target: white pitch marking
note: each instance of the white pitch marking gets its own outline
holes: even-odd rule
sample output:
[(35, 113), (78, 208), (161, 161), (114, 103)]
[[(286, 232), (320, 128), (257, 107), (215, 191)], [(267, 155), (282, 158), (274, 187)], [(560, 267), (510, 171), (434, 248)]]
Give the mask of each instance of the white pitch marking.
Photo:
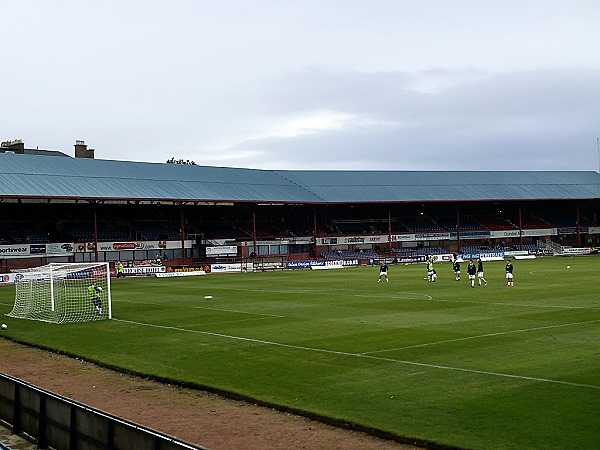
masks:
[(495, 336), (507, 335), (517, 333), (529, 332), (533, 331), (556, 328), (591, 323), (600, 322), (600, 318), (595, 320), (585, 321), (554, 325), (535, 327), (525, 329), (509, 330), (511, 331), (498, 332), (459, 338), (432, 342), (412, 345), (387, 349), (373, 351), (360, 353), (362, 355), (368, 355), (385, 352), (415, 348), (424, 347), (442, 344), (483, 338)]
[(117, 321), (141, 326), (145, 326), (213, 336), (228, 339), (282, 347), (314, 352), (330, 354), (383, 361), (426, 368), (432, 368), (442, 370), (463, 372), (505, 378), (515, 379), (578, 387), (591, 389), (600, 390), (600, 386), (594, 385), (542, 378), (493, 372), (432, 364), (389, 358), (339, 351), (307, 347), (250, 338), (196, 330), (192, 330), (178, 327), (158, 325), (120, 319), (112, 319)]

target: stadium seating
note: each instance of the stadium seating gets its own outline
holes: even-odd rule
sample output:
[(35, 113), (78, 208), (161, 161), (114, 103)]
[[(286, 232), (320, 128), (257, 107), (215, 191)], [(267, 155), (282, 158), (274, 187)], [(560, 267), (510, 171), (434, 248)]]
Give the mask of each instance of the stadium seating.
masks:
[[(575, 214), (559, 213), (554, 214), (544, 214), (544, 220), (548, 223), (555, 227), (577, 227), (577, 218)], [(584, 216), (579, 216), (579, 226), (589, 226), (594, 224)]]
[(209, 224), (198, 224), (199, 231), (203, 234), (205, 238), (212, 239), (244, 239), (251, 238), (253, 235), (239, 228), (234, 225), (216, 224), (211, 223)]
[(502, 218), (484, 217), (477, 217), (476, 220), (482, 225), (483, 229), (492, 230), (509, 230), (519, 228), (515, 224), (506, 219)]
[(433, 219), (424, 217), (418, 218), (409, 218), (405, 217), (400, 220), (403, 226), (408, 230), (412, 232), (433, 232), (446, 231), (443, 227), (437, 224)]
[(381, 233), (383, 229), (387, 232), (387, 224), (385, 224), (385, 228), (381, 227), (381, 223), (369, 220), (358, 220), (354, 221), (343, 221), (335, 222), (334, 225), (339, 231), (342, 234), (346, 235), (369, 234), (377, 234)]
[(325, 252), (321, 253), (321, 257), (329, 260), (344, 259), (346, 260), (351, 259), (361, 259), (376, 258), (380, 255), (376, 251), (368, 250), (363, 251), (337, 251)]
[[(461, 230), (480, 230), (484, 228), (482, 224), (475, 220), (471, 218), (465, 217), (461, 217), (459, 223)], [(436, 223), (442, 227), (446, 230), (451, 231), (457, 231), (457, 221), (456, 217), (441, 217), (436, 219)]]
[(67, 234), (66, 238), (70, 237), (72, 241), (79, 242), (88, 242), (94, 240), (94, 231), (91, 227), (75, 226), (64, 226), (63, 231)]
[[(520, 220), (520, 222), (522, 229), (543, 229), (551, 227), (551, 225), (543, 220), (532, 216), (525, 216), (523, 215)], [(519, 218), (517, 217), (513, 219), (514, 224), (519, 224)]]
[(431, 255), (446, 254), (450, 253), (450, 251), (441, 247), (406, 247), (404, 248), (396, 249), (392, 249), (393, 253), (399, 256), (416, 256)]
[(177, 240), (181, 238), (180, 232), (171, 226), (154, 224), (153, 223), (147, 224), (133, 223), (132, 228), (139, 240), (147, 240), (151, 241), (164, 240)]
[(4, 234), (9, 241), (14, 244), (27, 244), (46, 243), (50, 242), (46, 235), (30, 227), (9, 227), (3, 229)]
[(522, 250), (527, 251), (531, 254), (536, 254), (540, 252), (540, 249), (538, 245), (534, 244), (525, 244), (522, 246)]
[[(104, 226), (98, 226), (97, 230), (98, 234), (98, 241), (109, 242), (127, 241), (132, 239), (130, 235), (120, 228)], [(67, 225), (62, 230), (75, 242), (90, 242), (94, 241), (94, 229), (91, 227)]]

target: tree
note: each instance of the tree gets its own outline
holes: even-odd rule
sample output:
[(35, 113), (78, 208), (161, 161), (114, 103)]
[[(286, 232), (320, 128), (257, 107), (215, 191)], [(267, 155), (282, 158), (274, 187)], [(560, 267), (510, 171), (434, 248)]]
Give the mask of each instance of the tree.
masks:
[(172, 157), (166, 161), (167, 164), (171, 164), (190, 165), (197, 165), (197, 163), (195, 161), (191, 160), (177, 159), (177, 160), (173, 157)]

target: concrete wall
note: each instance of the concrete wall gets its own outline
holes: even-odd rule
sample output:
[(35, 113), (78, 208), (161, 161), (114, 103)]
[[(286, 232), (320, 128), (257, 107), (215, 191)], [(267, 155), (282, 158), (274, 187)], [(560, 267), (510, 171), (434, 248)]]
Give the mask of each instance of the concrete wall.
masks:
[(12, 377), (0, 373), (0, 420), (12, 427), (12, 432), (16, 434), (25, 433), (36, 441), (39, 448), (51, 448), (59, 450), (132, 450), (207, 450), (202, 447), (196, 446), (158, 432), (94, 409), (44, 390)]

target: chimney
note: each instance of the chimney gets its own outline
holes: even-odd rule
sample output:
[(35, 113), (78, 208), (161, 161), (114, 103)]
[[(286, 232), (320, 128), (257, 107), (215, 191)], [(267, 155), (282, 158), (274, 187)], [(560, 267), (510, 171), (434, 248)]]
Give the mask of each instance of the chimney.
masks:
[(18, 154), (24, 154), (25, 147), (23, 141), (20, 139), (14, 139), (16, 140), (3, 141), (1, 144), (1, 151), (4, 152), (9, 151), (7, 152), (12, 152)]
[(76, 140), (74, 147), (75, 147), (75, 158), (89, 158), (94, 159), (94, 149), (88, 149), (87, 146), (83, 140)]

